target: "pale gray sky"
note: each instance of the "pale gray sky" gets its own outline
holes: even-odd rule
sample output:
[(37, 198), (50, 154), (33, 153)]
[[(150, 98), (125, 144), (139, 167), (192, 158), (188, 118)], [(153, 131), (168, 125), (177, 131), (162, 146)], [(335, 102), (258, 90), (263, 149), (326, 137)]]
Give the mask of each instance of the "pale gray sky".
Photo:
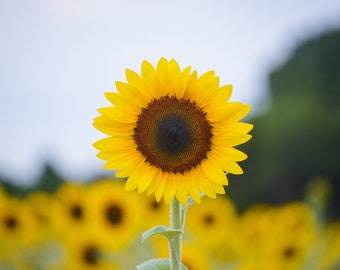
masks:
[(0, 1), (0, 175), (16, 179), (22, 183), (29, 183), (38, 174), (44, 160), (52, 161), (65, 178), (87, 179), (102, 170), (103, 162), (97, 159), (92, 143), (104, 136), (92, 127), (92, 120), (97, 114), (96, 109), (108, 104), (103, 95), (105, 91), (114, 91), (114, 80), (124, 80), (125, 67), (139, 71), (142, 60), (146, 59), (155, 64), (160, 57), (175, 58), (183, 68), (189, 64), (200, 73), (213, 69), (219, 76), (222, 84), (230, 83), (234, 85), (233, 99), (251, 104), (255, 113), (260, 109), (266, 92), (267, 73), (287, 57), (296, 44), (310, 36), (331, 28), (340, 27), (340, 1), (331, 0), (243, 1), (200, 1), (196, 0), (178, 1), (56, 0)]

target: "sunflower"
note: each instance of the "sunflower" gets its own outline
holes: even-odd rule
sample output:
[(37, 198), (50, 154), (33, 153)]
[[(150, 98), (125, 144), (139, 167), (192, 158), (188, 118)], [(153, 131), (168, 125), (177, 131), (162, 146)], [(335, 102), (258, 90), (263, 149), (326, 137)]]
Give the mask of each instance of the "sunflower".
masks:
[(247, 158), (246, 154), (234, 148), (250, 139), (251, 135), (247, 134), (252, 128), (252, 124), (238, 122), (249, 113), (250, 106), (237, 102), (228, 102), (232, 92), (232, 85), (219, 86), (219, 79), (214, 72), (210, 71), (198, 76), (196, 71), (191, 72), (191, 67), (186, 67), (182, 71), (175, 60), (167, 60), (161, 57), (155, 69), (148, 61), (143, 61), (141, 68), (141, 75), (127, 68), (126, 73), (127, 82), (115, 82), (119, 93), (109, 92), (105, 94), (107, 99), (114, 105), (97, 110), (102, 115), (95, 118), (93, 124), (100, 131), (109, 136), (96, 142), (93, 146), (99, 150), (98, 157), (106, 161), (104, 168), (111, 170), (116, 170), (116, 177), (128, 178), (125, 187), (126, 191), (137, 189), (139, 193), (155, 194), (157, 202), (163, 197), (168, 204), (175, 196), (182, 204), (186, 204), (189, 195), (200, 204), (200, 191), (210, 197), (215, 198), (217, 194), (225, 194), (224, 186), (229, 184), (225, 173), (242, 174), (242, 168), (236, 163)]
[(168, 224), (169, 214), (168, 204), (167, 206), (164, 201), (164, 200), (157, 202), (154, 196), (148, 196), (141, 200), (141, 204), (143, 213), (142, 215), (146, 218), (143, 218), (143, 224), (145, 229), (147, 229), (160, 224), (164, 224), (164, 225)]
[(141, 228), (142, 224), (141, 216), (137, 214), (141, 212), (140, 202), (136, 194), (132, 193), (126, 194), (122, 182), (115, 181), (115, 182), (104, 179), (92, 184), (88, 196), (89, 207), (88, 208), (88, 216), (91, 221), (91, 228), (100, 234), (99, 238), (107, 239), (112, 250), (117, 250), (124, 249), (134, 238)]
[(247, 257), (256, 258), (263, 257), (267, 257), (268, 248), (271, 252), (272, 248), (271, 246), (275, 240), (273, 235), (275, 235), (273, 231), (278, 224), (275, 222), (277, 214), (277, 209), (268, 205), (255, 205), (251, 207), (241, 216), (239, 224), (239, 239), (241, 246), (243, 256)]
[(65, 269), (104, 270), (114, 269), (118, 269), (115, 263), (105, 259), (110, 252), (109, 245), (107, 239), (99, 237), (98, 232), (90, 229), (89, 227), (83, 227), (79, 230), (74, 232), (64, 239), (63, 243), (62, 243), (65, 249)]
[(52, 218), (53, 212), (51, 214), (51, 209), (53, 206), (55, 197), (49, 194), (41, 191), (35, 191), (26, 198), (24, 202), (29, 208), (36, 223), (37, 229), (37, 236), (43, 240), (46, 238), (52, 238), (54, 235), (56, 227), (54, 223)]
[(203, 249), (201, 249), (195, 245), (189, 244), (185, 244), (183, 245), (182, 258), (183, 263), (188, 269), (193, 270), (205, 270), (212, 269), (209, 263), (209, 258), (206, 253)]
[(75, 182), (65, 182), (57, 191), (55, 195), (55, 199), (51, 203), (51, 210), (50, 216), (51, 220), (54, 225), (56, 230), (62, 234), (61, 237), (65, 237), (65, 230), (74, 231), (72, 230), (77, 230), (81, 227), (89, 226), (88, 209), (88, 202), (87, 195), (89, 191), (88, 185), (83, 184)]
[(2, 243), (17, 246), (15, 247), (26, 245), (33, 243), (36, 239), (36, 224), (32, 216), (29, 207), (20, 200), (14, 197), (9, 196), (1, 198), (0, 211), (0, 242)]
[(242, 217), (240, 224), (240, 238), (242, 245), (243, 254), (246, 260), (271, 261), (279, 266), (277, 269), (300, 269), (303, 263), (308, 256), (316, 236), (316, 220), (314, 214), (305, 204), (298, 202), (293, 202), (279, 207), (275, 207), (260, 205), (251, 207)]
[(217, 256), (227, 261), (231, 260), (235, 257), (236, 249), (235, 244), (236, 240), (237, 216), (235, 207), (227, 197), (219, 195), (215, 200), (207, 197), (203, 198), (203, 205), (195, 205), (188, 209), (186, 220), (187, 234), (190, 238), (191, 235), (198, 243)]
[(315, 215), (308, 206), (301, 202), (292, 202), (279, 208), (276, 216), (272, 238), (275, 239), (275, 244), (271, 248), (270, 257), (277, 259), (284, 268), (285, 269), (295, 269), (300, 268), (306, 258), (311, 251), (311, 245), (315, 242), (317, 235), (317, 221)]

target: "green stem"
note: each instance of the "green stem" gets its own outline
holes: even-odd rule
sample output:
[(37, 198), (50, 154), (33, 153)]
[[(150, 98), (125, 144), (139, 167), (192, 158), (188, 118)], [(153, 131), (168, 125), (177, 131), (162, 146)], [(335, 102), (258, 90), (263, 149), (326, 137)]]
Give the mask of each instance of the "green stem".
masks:
[[(172, 238), (172, 239), (169, 244), (170, 248), (170, 253), (171, 269), (174, 270), (180, 270), (181, 268), (181, 245), (182, 235), (178, 235), (178, 236)], [(183, 229), (182, 218), (182, 207), (180, 203), (175, 196), (174, 198), (171, 202), (170, 209), (170, 225), (172, 229), (182, 230)]]

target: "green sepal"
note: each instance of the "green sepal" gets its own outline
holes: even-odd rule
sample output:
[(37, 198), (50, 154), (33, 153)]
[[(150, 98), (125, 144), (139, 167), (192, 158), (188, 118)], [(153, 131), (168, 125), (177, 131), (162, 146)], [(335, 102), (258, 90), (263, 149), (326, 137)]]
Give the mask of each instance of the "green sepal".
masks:
[(142, 234), (142, 243), (148, 238), (151, 236), (156, 235), (161, 235), (170, 240), (174, 237), (180, 235), (182, 232), (182, 230), (174, 229), (172, 229), (166, 226), (162, 225), (158, 225), (150, 229)]
[[(162, 259), (153, 259), (146, 261), (139, 265), (134, 269), (138, 270), (171, 270), (170, 260), (168, 259), (160, 258)], [(181, 270), (188, 270), (188, 268), (182, 264)]]
[[(192, 198), (190, 195), (187, 203), (183, 208), (183, 210), (187, 210), (190, 206), (197, 204), (196, 203)], [(200, 192), (200, 196), (202, 199), (205, 195), (203, 192)]]

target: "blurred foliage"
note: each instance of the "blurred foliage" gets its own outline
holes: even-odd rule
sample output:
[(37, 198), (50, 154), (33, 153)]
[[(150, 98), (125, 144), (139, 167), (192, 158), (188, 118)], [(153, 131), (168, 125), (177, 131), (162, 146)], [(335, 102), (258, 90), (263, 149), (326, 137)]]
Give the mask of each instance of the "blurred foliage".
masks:
[(242, 210), (254, 202), (260, 201), (275, 204), (285, 203), (289, 201), (304, 198), (306, 189), (310, 182), (321, 177), (329, 182), (332, 192), (328, 192), (329, 207), (326, 209), (331, 217), (340, 217), (338, 205), (340, 205), (340, 57), (340, 29), (322, 35), (309, 40), (297, 47), (289, 59), (281, 66), (270, 73), (269, 82), (270, 107), (266, 112), (250, 120), (254, 125), (252, 142), (241, 147), (249, 156), (248, 160), (243, 163), (245, 174), (235, 180), (230, 176), (232, 182), (227, 192)]
[(11, 179), (7, 179), (0, 177), (0, 183), (7, 193), (19, 197), (24, 197), (35, 191), (43, 191), (48, 193), (52, 193), (56, 191), (64, 182), (64, 180), (53, 167), (53, 166), (49, 164), (45, 164), (42, 171), (41, 175), (37, 178), (33, 186), (25, 187), (21, 187), (13, 183), (16, 183)]

